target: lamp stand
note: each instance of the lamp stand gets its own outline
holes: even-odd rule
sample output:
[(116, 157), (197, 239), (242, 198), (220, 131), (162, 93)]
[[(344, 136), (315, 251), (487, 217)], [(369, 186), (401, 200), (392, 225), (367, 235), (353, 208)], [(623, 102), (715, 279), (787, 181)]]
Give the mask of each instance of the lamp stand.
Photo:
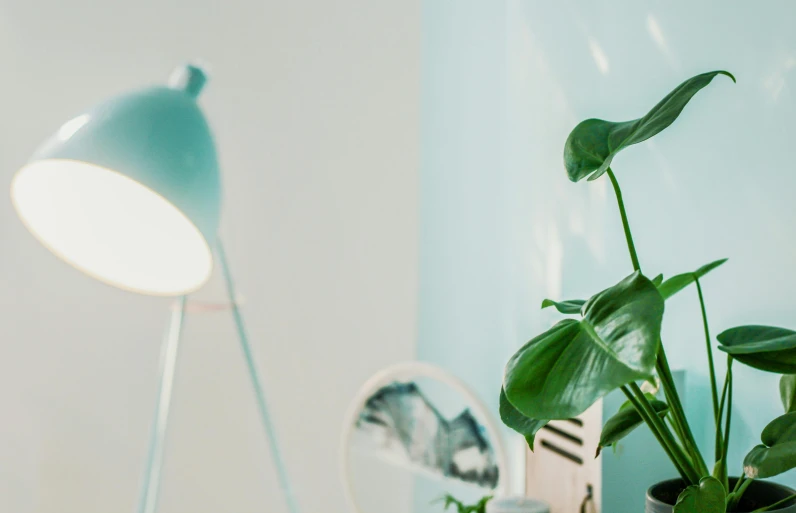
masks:
[[(162, 348), (160, 381), (158, 389), (157, 404), (153, 420), (148, 453), (143, 478), (143, 486), (138, 506), (137, 513), (155, 513), (157, 509), (163, 460), (166, 430), (170, 408), (176, 364), (186, 308), (187, 296), (182, 296), (173, 312)], [(238, 337), (255, 394), (257, 404), (278, 478), (290, 513), (298, 513), (299, 509), (292, 491), (284, 462), (282, 458), (260, 377), (255, 363), (242, 315), (236, 300), (234, 284), (224, 250), (220, 239), (218, 239), (216, 249), (225, 282), (229, 304), (236, 325)]]

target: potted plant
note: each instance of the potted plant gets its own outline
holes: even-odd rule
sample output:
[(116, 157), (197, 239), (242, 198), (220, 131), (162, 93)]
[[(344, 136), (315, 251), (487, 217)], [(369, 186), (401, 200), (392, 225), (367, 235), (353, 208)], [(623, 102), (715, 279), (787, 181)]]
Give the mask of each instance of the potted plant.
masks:
[[(571, 181), (595, 180), (606, 174), (613, 187), (633, 268), (631, 275), (587, 300), (544, 301), (542, 307), (555, 307), (560, 313), (578, 316), (565, 318), (521, 347), (507, 363), (500, 399), (500, 414), (504, 423), (524, 436), (532, 450), (535, 433), (550, 420), (576, 417), (609, 392), (619, 389), (627, 396), (627, 403), (605, 423), (597, 451), (616, 443), (638, 426), (646, 423), (669, 458), (680, 477), (650, 487), (647, 498), (647, 512), (710, 513), (765, 511), (796, 512), (795, 490), (761, 480), (796, 468), (796, 331), (766, 326), (739, 326), (717, 335), (719, 347), (727, 356), (727, 370), (721, 384), (717, 378), (701, 279), (725, 262), (726, 258), (665, 280), (659, 275), (650, 280), (640, 267), (618, 181), (610, 166), (616, 154), (629, 146), (647, 140), (671, 125), (694, 95), (720, 75), (736, 79), (727, 71), (714, 71), (692, 77), (679, 85), (642, 118), (619, 123), (590, 118), (575, 126), (564, 147), (564, 165)], [(698, 448), (673, 379), (661, 334), (666, 300), (693, 284), (699, 296), (710, 376), (715, 443), (711, 467)], [(751, 449), (744, 461), (739, 478), (730, 477), (727, 470), (736, 468), (727, 458), (731, 429), (733, 381), (732, 366), (736, 362), (767, 372), (785, 374), (781, 379), (781, 393), (786, 413), (770, 422), (761, 435), (761, 444)], [(641, 389), (647, 382), (661, 385), (663, 400)]]

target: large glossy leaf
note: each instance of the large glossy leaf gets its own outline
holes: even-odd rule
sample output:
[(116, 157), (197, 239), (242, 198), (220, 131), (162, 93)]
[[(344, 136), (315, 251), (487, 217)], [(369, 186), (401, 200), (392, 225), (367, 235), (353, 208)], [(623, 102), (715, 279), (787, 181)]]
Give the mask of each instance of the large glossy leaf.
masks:
[(570, 181), (576, 182), (587, 177), (592, 181), (605, 173), (618, 152), (629, 146), (649, 139), (669, 126), (675, 121), (691, 98), (700, 90), (709, 84), (715, 76), (720, 74), (728, 76), (735, 82), (734, 76), (725, 71), (714, 71), (698, 75), (687, 80), (672, 91), (643, 117), (632, 121), (614, 122), (597, 119), (588, 119), (577, 125), (570, 134), (565, 144), (564, 161)]
[(780, 392), (783, 405), (786, 413), (792, 412), (796, 412), (796, 374), (788, 374), (782, 376), (780, 382)]
[[(611, 446), (628, 435), (644, 422), (639, 413), (634, 408), (623, 405), (618, 412), (607, 421), (603, 427), (596, 455), (599, 455), (602, 449)], [(661, 417), (665, 416), (668, 411), (668, 406), (665, 402), (654, 399), (650, 401), (652, 406)]]
[(692, 485), (686, 488), (680, 495), (674, 507), (674, 513), (724, 513), (726, 507), (724, 487), (720, 481), (713, 477), (709, 476), (701, 479), (699, 485)]
[(524, 436), (529, 448), (533, 451), (535, 437), (536, 433), (550, 421), (544, 420), (534, 419), (527, 417), (517, 410), (508, 400), (504, 391), (501, 387), (499, 408), (500, 418), (504, 424), (513, 430)]
[(583, 307), (583, 320), (565, 319), (527, 343), (508, 362), (504, 379), (504, 389), (509, 402), (526, 417), (541, 419), (567, 419), (578, 415), (607, 393), (630, 382), (651, 378), (658, 349), (664, 302), (654, 285), (637, 271), (614, 286), (595, 295)]
[(717, 338), (720, 344), (719, 349), (730, 354), (736, 359), (747, 365), (765, 371), (790, 374), (796, 372), (796, 332), (788, 329), (767, 326), (749, 325), (729, 329), (719, 334)]
[(692, 283), (697, 279), (700, 279), (712, 270), (725, 263), (728, 259), (723, 259), (717, 260), (703, 266), (693, 272), (679, 274), (668, 279), (658, 286), (658, 290), (666, 300)]
[(781, 416), (769, 423), (764, 429), (761, 435), (762, 444), (753, 448), (744, 460), (744, 471), (749, 478), (766, 478), (775, 476), (796, 467), (796, 411)]
[(553, 306), (562, 314), (580, 314), (582, 306), (587, 302), (584, 300), (566, 300), (559, 303), (549, 299), (545, 299), (542, 304), (542, 309)]

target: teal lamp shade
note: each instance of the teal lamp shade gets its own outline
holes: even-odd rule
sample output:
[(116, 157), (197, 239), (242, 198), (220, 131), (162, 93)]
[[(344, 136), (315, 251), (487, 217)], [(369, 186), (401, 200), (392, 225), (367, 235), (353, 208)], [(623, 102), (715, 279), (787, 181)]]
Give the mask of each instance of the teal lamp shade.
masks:
[(182, 295), (201, 287), (211, 275), (213, 264), (212, 254), (219, 222), (221, 188), (216, 151), (209, 127), (196, 101), (206, 78), (202, 70), (192, 65), (175, 70), (167, 86), (154, 87), (113, 98), (71, 119), (37, 149), (30, 161), (15, 174), (11, 188), (12, 201), (21, 220), (37, 239), (55, 254), (78, 269), (106, 283), (135, 292), (156, 295)]

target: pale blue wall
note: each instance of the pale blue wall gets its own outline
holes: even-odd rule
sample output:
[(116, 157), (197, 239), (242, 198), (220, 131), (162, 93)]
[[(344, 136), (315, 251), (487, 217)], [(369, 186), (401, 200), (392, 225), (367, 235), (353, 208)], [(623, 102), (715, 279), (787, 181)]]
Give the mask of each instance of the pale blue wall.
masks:
[[(469, 383), (492, 410), (496, 411), (503, 364), (512, 352), (514, 337), (509, 335), (513, 298), (512, 273), (505, 254), (495, 248), (504, 248), (513, 231), (505, 222), (504, 192), (505, 116), (503, 91), (506, 85), (505, 24), (505, 2), (461, 1), (428, 1), (423, 3), (423, 32), (421, 62), (421, 100), (420, 261), (418, 358), (441, 365)], [(419, 480), (415, 488), (415, 512), (432, 511), (427, 502), (441, 493), (440, 485)], [(450, 489), (452, 493), (476, 499), (476, 492)]]
[[(738, 85), (719, 79), (695, 99), (671, 130), (621, 155), (613, 165), (622, 184), (643, 268), (649, 274), (676, 274), (725, 256), (731, 261), (704, 281), (713, 334), (734, 325), (753, 322), (795, 327), (796, 300), (790, 292), (796, 285), (794, 230), (796, 171), (791, 152), (796, 129), (796, 33), (792, 29), (796, 4), (705, 1), (538, 2), (510, 0), (491, 2), (426, 0), (423, 39), (419, 357), (444, 365), (468, 381), (495, 407), (502, 366), (510, 352), (553, 321), (556, 314), (537, 310), (543, 297), (583, 297), (617, 281), (631, 270), (612, 193), (606, 181), (573, 184), (567, 181), (560, 156), (567, 133), (581, 118), (596, 117), (623, 120), (640, 116), (684, 78), (720, 67), (736, 74)], [(764, 425), (780, 412), (776, 377), (737, 366), (732, 451), (735, 472)], [(667, 304), (664, 339), (673, 367), (691, 371), (695, 383), (705, 376), (705, 360), (696, 295), (691, 290)], [(779, 480), (796, 484), (796, 473)]]
[(451, 2), (425, 2), (422, 65), (422, 154), (420, 190), (420, 261), (419, 358), (444, 364), (448, 369), (468, 380), (491, 406), (497, 407), (495, 384), (499, 386), (502, 364), (512, 345), (505, 336), (507, 311), (511, 306), (511, 273), (503, 249), (513, 230), (505, 222), (504, 191), (506, 131), (503, 105), (506, 82), (505, 15), (498, 2), (464, 1)]

